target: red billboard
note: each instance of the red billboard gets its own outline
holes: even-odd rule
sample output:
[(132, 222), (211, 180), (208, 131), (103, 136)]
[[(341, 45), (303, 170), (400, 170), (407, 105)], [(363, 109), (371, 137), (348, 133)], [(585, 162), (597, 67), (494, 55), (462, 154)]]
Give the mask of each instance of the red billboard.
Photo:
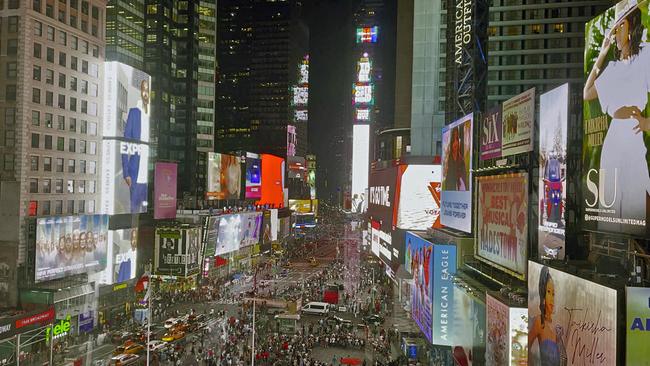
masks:
[(262, 154), (262, 192), (261, 199), (256, 203), (259, 205), (268, 205), (275, 208), (282, 208), (284, 205), (284, 178), (285, 162), (283, 158), (268, 154)]

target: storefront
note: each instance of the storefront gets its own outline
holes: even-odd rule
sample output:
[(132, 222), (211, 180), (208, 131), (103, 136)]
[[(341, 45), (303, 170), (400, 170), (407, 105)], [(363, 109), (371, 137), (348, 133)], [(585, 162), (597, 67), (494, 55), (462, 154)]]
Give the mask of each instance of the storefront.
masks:
[(98, 315), (98, 325), (102, 326), (107, 325), (111, 327), (116, 326), (124, 321), (129, 321), (131, 314), (131, 310), (136, 301), (135, 294), (133, 287), (133, 281), (128, 281), (122, 283), (104, 286), (99, 286)]

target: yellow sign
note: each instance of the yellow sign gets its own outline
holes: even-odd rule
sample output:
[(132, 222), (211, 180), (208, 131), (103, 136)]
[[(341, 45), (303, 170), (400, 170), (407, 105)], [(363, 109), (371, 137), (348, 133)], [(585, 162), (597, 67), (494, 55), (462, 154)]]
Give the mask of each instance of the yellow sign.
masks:
[(127, 288), (127, 283), (121, 283), (113, 286), (113, 291), (116, 291), (121, 290)]

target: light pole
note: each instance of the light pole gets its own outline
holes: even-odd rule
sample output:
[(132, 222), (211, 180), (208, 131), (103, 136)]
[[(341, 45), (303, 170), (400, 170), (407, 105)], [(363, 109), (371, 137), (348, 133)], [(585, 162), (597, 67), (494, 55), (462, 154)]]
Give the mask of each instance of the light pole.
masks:
[(251, 358), (251, 366), (254, 366), (255, 362), (255, 319), (256, 311), (255, 313), (256, 307), (256, 299), (254, 298), (252, 299), (253, 303), (253, 309), (252, 330), (252, 337)]

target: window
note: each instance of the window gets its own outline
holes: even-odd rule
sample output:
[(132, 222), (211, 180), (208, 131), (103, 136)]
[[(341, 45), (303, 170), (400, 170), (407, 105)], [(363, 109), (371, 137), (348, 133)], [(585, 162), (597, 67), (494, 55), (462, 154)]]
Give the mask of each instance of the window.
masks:
[(88, 94), (88, 81), (84, 80), (82, 80), (81, 83), (81, 93), (86, 94)]
[(73, 132), (76, 132), (76, 128), (77, 122), (76, 118), (70, 118), (69, 121), (69, 130)]
[(70, 0), (70, 5), (72, 9), (78, 9), (78, 0)]
[[(34, 36), (42, 36), (42, 30), (43, 26), (41, 22), (37, 21), (35, 21), (34, 24)], [(34, 1), (38, 1), (40, 0), (36, 0)]]
[(69, 18), (69, 22), (70, 26), (76, 28), (78, 23), (77, 21), (77, 17), (73, 15), (72, 14)]
[(15, 108), (9, 108), (9, 107), (5, 109), (5, 124), (8, 125), (13, 125), (15, 122)]
[(32, 125), (37, 126), (41, 125), (40, 124), (40, 112), (35, 110), (33, 110), (32, 113)]
[(40, 13), (41, 11), (42, 5), (41, 0), (33, 0), (32, 5), (32, 9)]
[(86, 60), (82, 60), (82, 69), (81, 71), (86, 74), (88, 74), (88, 62)]
[(82, 174), (86, 174), (86, 161), (84, 160), (80, 160), (79, 165), (79, 172)]
[(50, 201), (48, 200), (44, 201), (41, 201), (40, 208), (41, 206), (41, 214), (44, 215), (49, 215), (50, 213)]
[(6, 129), (4, 139), (5, 137), (4, 144), (5, 142), (5, 147), (13, 147), (15, 144), (15, 131), (11, 130), (7, 130)]
[(44, 157), (43, 160), (43, 170), (47, 172), (51, 172), (52, 168), (52, 158), (50, 157)]
[(96, 190), (96, 182), (94, 180), (90, 180), (89, 182), (88, 180), (88, 193), (94, 194)]
[(78, 203), (78, 212), (81, 213), (85, 213), (85, 200), (79, 200)]
[(55, 31), (54, 27), (50, 26), (47, 26), (47, 39), (50, 41), (54, 41), (55, 39)]
[(59, 179), (55, 180), (55, 193), (63, 193), (63, 181), (62, 179)]
[(92, 76), (96, 78), (99, 76), (98, 73), (98, 65), (94, 63), (91, 63), (90, 65), (90, 69), (89, 74)]
[(54, 201), (54, 214), (57, 215), (61, 215), (63, 212), (63, 201), (61, 200), (58, 200)]
[(38, 193), (38, 179), (34, 178), (31, 178), (30, 180), (29, 189), (29, 193)]
[(75, 173), (76, 167), (75, 161), (74, 159), (70, 159), (69, 161), (68, 159), (68, 173)]
[(85, 180), (78, 180), (77, 183), (77, 192), (82, 194), (85, 193)]
[(90, 122), (89, 125), (89, 130), (88, 134), (92, 136), (96, 136), (97, 134), (97, 123), (93, 122)]
[(77, 109), (77, 99), (73, 97), (71, 97), (70, 100), (70, 110), (72, 111), (76, 111)]
[(17, 72), (17, 62), (8, 62), (7, 65), (6, 73), (6, 77), (9, 78), (13, 79), (16, 78)]
[(76, 152), (76, 139), (70, 138), (69, 141), (69, 145), (68, 143), (69, 148), (69, 152)]
[(16, 85), (6, 85), (5, 88), (5, 99), (8, 101), (16, 101)]
[(7, 42), (7, 55), (17, 55), (18, 44), (18, 40), (16, 39), (9, 39)]
[(33, 88), (32, 93), (32, 102), (35, 103), (40, 104), (40, 89), (36, 88)]
[(52, 149), (52, 136), (50, 135), (45, 135), (44, 148), (50, 150)]
[(56, 161), (56, 172), (62, 173), (64, 170), (64, 159), (62, 158), (57, 158)]
[(46, 100), (45, 104), (48, 106), (53, 106), (53, 92), (50, 91), (46, 91)]
[(94, 200), (90, 200), (86, 203), (88, 203), (88, 208), (87, 212), (90, 213), (94, 213), (95, 211), (95, 202)]
[(4, 157), (4, 163), (3, 161), (4, 166), (4, 170), (9, 171), (14, 169), (14, 155), (12, 154), (5, 154)]
[(66, 79), (66, 75), (61, 73), (59, 73), (59, 79), (58, 86), (62, 88), (66, 88), (67, 84)]
[(82, 120), (81, 122), (80, 133), (85, 134), (87, 133), (87, 122), (86, 120)]
[(88, 108), (88, 102), (86, 100), (82, 100), (81, 103), (81, 112), (87, 114)]
[(92, 48), (92, 53), (93, 57), (99, 57), (99, 47), (95, 45), (93, 45)]
[(58, 38), (59, 44), (63, 46), (67, 46), (67, 33), (63, 31), (59, 31), (58, 34)]
[(67, 193), (74, 193), (74, 180), (67, 180)]
[(71, 47), (73, 50), (77, 50), (78, 48), (78, 38), (76, 36), (72, 36), (71, 34), (70, 41)]
[(60, 130), (64, 131), (65, 129), (65, 117), (60, 115), (56, 117), (58, 118), (57, 122), (57, 129)]
[(99, 11), (98, 7), (94, 6), (92, 8), (92, 18), (97, 20), (98, 18), (99, 20)]
[(88, 22), (84, 20), (82, 20), (81, 23), (81, 30), (84, 32), (88, 33)]
[(95, 155), (96, 153), (96, 142), (92, 141), (91, 141), (89, 145), (89, 154), (91, 155)]
[(32, 133), (31, 136), (31, 147), (34, 148), (39, 148), (40, 146), (40, 135), (36, 133)]
[(18, 32), (19, 22), (19, 17), (17, 16), (9, 16), (8, 19), (8, 32), (10, 33), (14, 33)]
[(50, 69), (46, 69), (46, 83), (52, 85), (53, 85), (54, 81), (54, 71)]
[(47, 4), (46, 5), (46, 15), (51, 18), (53, 18), (53, 16), (54, 10), (53, 5)]
[(47, 53), (46, 58), (48, 62), (54, 63), (54, 49), (49, 47), (47, 49)]
[(90, 95), (94, 97), (97, 97), (98, 95), (98, 84), (94, 83), (91, 83), (90, 86)]
[(64, 137), (57, 137), (57, 150), (60, 151), (65, 151)]
[(59, 65), (65, 67), (66, 65), (66, 61), (67, 57), (65, 53), (63, 52), (59, 52)]
[(58, 107), (62, 109), (65, 109), (65, 95), (61, 94), (59, 94), (58, 97)]
[[(96, 174), (96, 162), (94, 161), (89, 161), (88, 164), (88, 170), (89, 174)], [(95, 192), (90, 192), (93, 193)]]
[(82, 40), (81, 41), (81, 47), (80, 51), (84, 54), (88, 54), (88, 49), (89, 45), (88, 41)]
[(75, 91), (77, 91), (77, 78), (75, 77), (71, 77), (70, 80), (70, 90)]
[(41, 67), (37, 65), (34, 65), (33, 68), (33, 80), (40, 81), (41, 79)]
[(37, 58), (41, 58), (41, 45), (37, 43), (34, 43), (33, 52), (33, 57)]
[(79, 147), (79, 152), (84, 154), (86, 153), (86, 149), (87, 143), (85, 140), (80, 140)]
[(53, 124), (53, 115), (50, 113), (45, 113), (45, 126), (49, 128), (52, 128)]
[(97, 103), (93, 102), (91, 102), (90, 101), (89, 106), (88, 114), (93, 116), (97, 116)]
[(43, 189), (43, 193), (51, 193), (51, 179), (43, 179), (43, 183), (42, 187)]
[(67, 200), (67, 213), (71, 214), (74, 213), (74, 202), (73, 200), (69, 200), (68, 202)]
[(78, 60), (77, 57), (73, 56), (71, 56), (70, 63), (70, 67), (71, 69), (76, 71), (77, 69)]
[(30, 156), (30, 170), (33, 171), (38, 171), (39, 169), (39, 157), (37, 156)]
[(88, 15), (89, 13), (89, 3), (86, 1), (82, 1), (81, 4), (81, 8), (82, 14)]

